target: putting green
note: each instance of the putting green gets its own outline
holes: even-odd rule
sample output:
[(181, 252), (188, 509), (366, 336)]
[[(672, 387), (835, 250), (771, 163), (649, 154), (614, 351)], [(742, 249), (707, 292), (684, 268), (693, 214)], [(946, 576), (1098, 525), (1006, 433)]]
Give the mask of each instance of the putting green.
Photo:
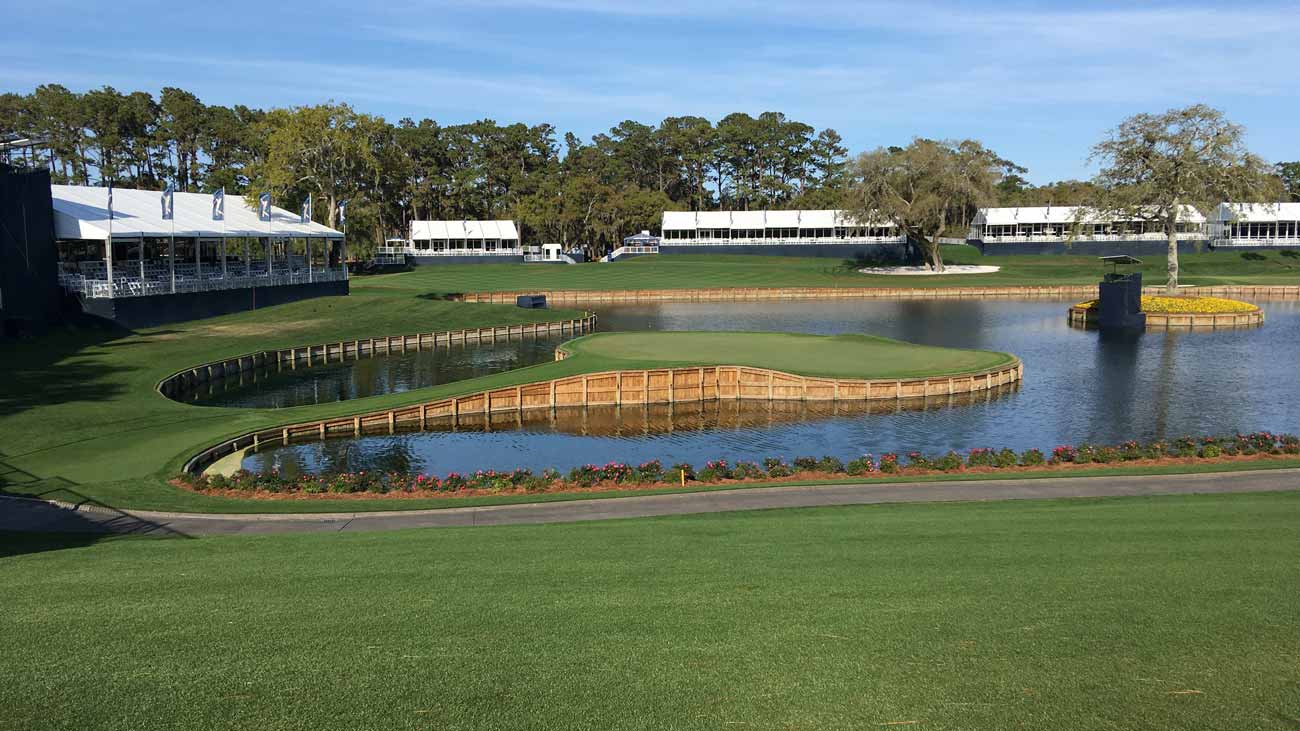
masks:
[(703, 365), (736, 365), (766, 368), (807, 376), (872, 379), (959, 375), (1002, 366), (1014, 361), (1013, 356), (1001, 352), (959, 349), (919, 345), (885, 338), (862, 335), (825, 336), (789, 333), (747, 332), (691, 332), (602, 333), (585, 336), (565, 344), (562, 349), (576, 360), (589, 364), (593, 361), (608, 361), (611, 367), (638, 368), (675, 367)]

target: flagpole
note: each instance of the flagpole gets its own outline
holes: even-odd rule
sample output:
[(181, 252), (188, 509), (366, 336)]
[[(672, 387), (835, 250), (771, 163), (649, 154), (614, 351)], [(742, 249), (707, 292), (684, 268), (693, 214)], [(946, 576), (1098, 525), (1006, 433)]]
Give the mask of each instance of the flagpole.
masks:
[(112, 240), (113, 226), (113, 213), (112, 186), (110, 181), (107, 190), (108, 214), (108, 236), (105, 249), (106, 271), (108, 286), (108, 291), (110, 299), (114, 296), (113, 279), (113, 244)]

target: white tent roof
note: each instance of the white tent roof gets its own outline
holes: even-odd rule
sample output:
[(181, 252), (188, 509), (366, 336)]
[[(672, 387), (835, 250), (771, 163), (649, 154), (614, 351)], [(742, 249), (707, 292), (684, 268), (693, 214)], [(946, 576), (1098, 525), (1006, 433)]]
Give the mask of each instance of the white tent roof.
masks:
[[(980, 209), (974, 221), (978, 225), (1054, 224), (1074, 224), (1078, 206), (1042, 206), (1040, 207), (997, 207)], [(1191, 205), (1184, 205), (1180, 214), (1180, 221), (1195, 223), (1204, 223), (1205, 217)], [(1082, 222), (1103, 223), (1108, 221), (1095, 216), (1085, 216)]]
[[(161, 191), (113, 188), (113, 238), (165, 237), (174, 234), (183, 237), (220, 237), (223, 232), (222, 222), (211, 220), (211, 193), (175, 193), (173, 201), (174, 221), (162, 219)], [(106, 187), (51, 185), (56, 239), (76, 239), (107, 240), (109, 233)], [(342, 239), (343, 233), (314, 222), (302, 224), (298, 214), (272, 206), (272, 222), (260, 221), (255, 210), (240, 195), (226, 194), (224, 208), (224, 233), (229, 236), (263, 237), (269, 234), (285, 237)]]
[[(723, 229), (802, 228), (830, 228), (855, 224), (847, 219), (840, 210), (827, 209), (823, 210), (743, 211), (723, 211), (689, 212), (665, 211), (662, 220), (662, 230)], [(888, 222), (871, 225), (888, 226)]]
[(410, 228), (411, 240), (438, 239), (509, 239), (518, 240), (519, 236), (514, 222), (509, 220), (474, 221), (468, 220), (440, 220), (436, 221), (412, 221)]
[(1224, 222), (1240, 221), (1245, 222), (1261, 222), (1294, 221), (1300, 220), (1300, 202), (1287, 202), (1283, 203), (1222, 203), (1217, 207), (1213, 217), (1215, 221)]

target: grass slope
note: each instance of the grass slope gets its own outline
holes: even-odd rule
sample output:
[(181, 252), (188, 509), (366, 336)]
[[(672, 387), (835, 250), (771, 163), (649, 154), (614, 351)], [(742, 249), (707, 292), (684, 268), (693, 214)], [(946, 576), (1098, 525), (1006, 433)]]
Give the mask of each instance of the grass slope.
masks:
[(855, 378), (898, 378), (951, 375), (981, 370), (1009, 363), (1013, 358), (1005, 353), (917, 345), (885, 338), (861, 335), (822, 336), (790, 333), (716, 332), (639, 332), (635, 333), (602, 333), (585, 336), (563, 346), (577, 358), (599, 357), (611, 361), (623, 361), (641, 368), (726, 364), (767, 368), (808, 376)]
[[(485, 306), (415, 298), (379, 298), (355, 295), (311, 300), (235, 315), (132, 332), (102, 329), (66, 329), (36, 340), (0, 343), (5, 378), (0, 378), (0, 490), (74, 499), (87, 495), (120, 506), (176, 507), (167, 497), (180, 492), (165, 484), (165, 477), (175, 473), (180, 456), (226, 435), (321, 414), (339, 414), (420, 400), (422, 392), (293, 409), (229, 409), (178, 404), (155, 392), (157, 381), (183, 367), (261, 349), (375, 336), (577, 317), (574, 311), (531, 311), (508, 306)], [(498, 376), (477, 380), (489, 384), (502, 380)]]
[[(594, 263), (572, 266), (533, 266), (520, 264), (428, 266), (409, 273), (378, 276), (355, 281), (355, 288), (372, 294), (447, 293), (489, 291), (720, 288), (735, 287), (922, 287), (1096, 284), (1102, 269), (1096, 257), (1044, 255), (982, 257), (972, 246), (945, 246), (945, 260), (954, 263), (998, 265), (1002, 270), (991, 274), (932, 277), (864, 275), (834, 259), (745, 256), (648, 256), (607, 264)], [(1300, 284), (1300, 260), (1265, 251), (1261, 262), (1243, 259), (1239, 252), (1212, 252), (1180, 255), (1182, 284)], [(1164, 283), (1166, 258), (1152, 255), (1140, 268), (1148, 285)]]
[(0, 643), (0, 729), (428, 728), (449, 729), (871, 728), (1004, 729), (1296, 728), (1299, 704), (1300, 609), (1293, 590), (1300, 584), (1300, 492), (1250, 495), (857, 507), (694, 516), (602, 523), (360, 534), (253, 536), (191, 540), (122, 539), (84, 545), (76, 538), (0, 537), (0, 570), (6, 589)]

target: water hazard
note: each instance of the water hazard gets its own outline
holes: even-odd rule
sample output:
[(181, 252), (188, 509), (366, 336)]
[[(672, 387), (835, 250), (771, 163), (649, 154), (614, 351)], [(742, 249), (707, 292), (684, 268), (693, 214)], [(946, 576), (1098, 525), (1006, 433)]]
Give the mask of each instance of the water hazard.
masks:
[[(676, 404), (671, 415), (644, 409), (578, 409), (569, 413), (469, 424), (427, 432), (364, 437), (270, 448), (244, 458), (246, 468), (295, 470), (398, 469), (442, 473), (455, 470), (568, 467), (587, 462), (661, 460), (671, 462), (831, 454), (845, 459), (864, 452), (965, 450), (973, 447), (1050, 448), (1058, 444), (1099, 443), (1252, 430), (1300, 431), (1300, 381), (1294, 370), (1300, 358), (1300, 302), (1262, 302), (1268, 320), (1262, 328), (1232, 331), (1149, 333), (1120, 337), (1073, 329), (1066, 323), (1065, 302), (1041, 300), (909, 300), (712, 303), (666, 303), (598, 308), (601, 330), (758, 330), (818, 333), (870, 333), (932, 345), (1000, 350), (1016, 354), (1025, 362), (1025, 379), (1018, 387), (975, 399), (892, 405), (884, 409), (811, 404), (700, 405), (697, 411)], [(547, 357), (554, 344), (538, 343)]]

